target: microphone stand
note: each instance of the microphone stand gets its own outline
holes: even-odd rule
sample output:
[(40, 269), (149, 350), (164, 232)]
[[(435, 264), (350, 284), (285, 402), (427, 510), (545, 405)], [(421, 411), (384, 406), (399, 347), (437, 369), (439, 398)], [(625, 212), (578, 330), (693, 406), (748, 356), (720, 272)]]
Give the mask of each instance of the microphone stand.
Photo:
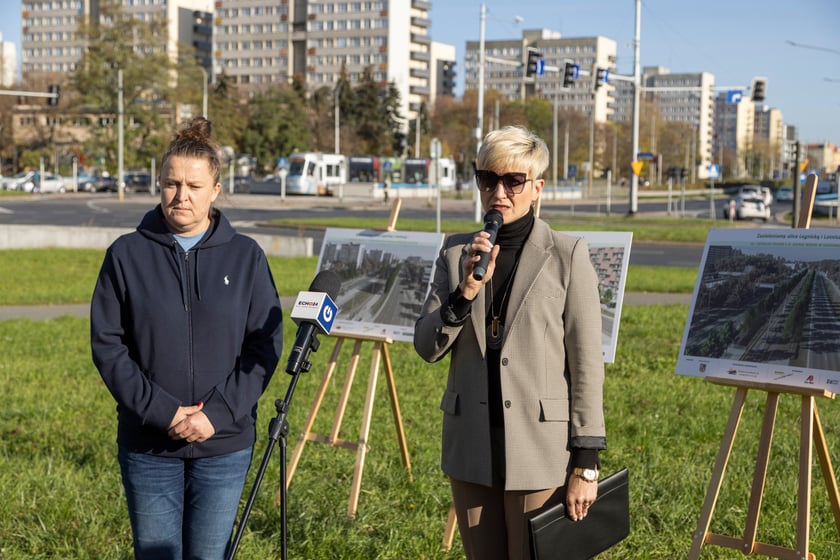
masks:
[(274, 447), (279, 440), (281, 444), (280, 457), (281, 464), (280, 473), (280, 489), (281, 549), (280, 560), (287, 560), (287, 554), (286, 459), (287, 435), (290, 427), (286, 419), (288, 410), (300, 373), (309, 371), (311, 367), (309, 356), (312, 351), (317, 351), (320, 344), (316, 334), (312, 334), (310, 345), (305, 349), (298, 368), (287, 368), (287, 372), (292, 376), (284, 398), (275, 401), (277, 416), (269, 422), (269, 441), (263, 457), (238, 527), (227, 553), (226, 560), (233, 560), (246, 525)]

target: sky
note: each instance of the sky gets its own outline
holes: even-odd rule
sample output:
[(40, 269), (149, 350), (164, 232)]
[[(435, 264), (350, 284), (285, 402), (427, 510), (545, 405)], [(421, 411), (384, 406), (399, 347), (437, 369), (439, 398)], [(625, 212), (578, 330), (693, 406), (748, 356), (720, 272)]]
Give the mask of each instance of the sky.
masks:
[[(782, 112), (784, 123), (798, 127), (798, 140), (807, 143), (829, 142), (840, 145), (840, 0), (799, 0), (793, 3), (774, 0), (642, 0), (640, 15), (640, 66), (663, 66), (675, 73), (709, 72), (714, 74), (716, 87), (749, 87), (754, 76), (768, 79), (765, 104)], [(603, 36), (616, 41), (618, 58), (616, 72), (629, 76), (633, 74), (636, 0), (486, 0), (485, 40), (518, 39), (524, 29), (549, 29), (569, 38)], [(459, 96), (463, 89), (463, 58), (466, 41), (479, 41), (481, 2), (476, 0), (433, 0), (430, 15), (432, 40), (456, 46)], [(0, 4), (0, 31), (4, 40), (16, 42), (20, 58), (20, 0), (3, 0)]]

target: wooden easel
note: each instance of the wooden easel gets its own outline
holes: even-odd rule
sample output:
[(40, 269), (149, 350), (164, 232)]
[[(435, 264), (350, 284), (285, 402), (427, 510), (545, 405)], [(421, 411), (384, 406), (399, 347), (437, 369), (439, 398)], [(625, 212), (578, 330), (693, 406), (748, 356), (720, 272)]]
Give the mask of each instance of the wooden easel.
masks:
[[(369, 448), (368, 441), (380, 363), (384, 362), (386, 376), (393, 415), (403, 463), (408, 473), (409, 481), (413, 481), (409, 456), (388, 347), (394, 341), (388, 337), (355, 335), (338, 337), (334, 348), (315, 398), (287, 467), (286, 476), (286, 488), (289, 486), (307, 441), (316, 441), (357, 451), (352, 483), (347, 514), (352, 520), (356, 515), (366, 454)], [(362, 345), (367, 341), (374, 342), (368, 383), (363, 412), (359, 438), (356, 442), (339, 439), (339, 434), (350, 392), (360, 357)], [(338, 362), (339, 355), (344, 341), (352, 338), (355, 342), (346, 372), (344, 383), (329, 435), (325, 436), (312, 433), (312, 428)], [(387, 231), (393, 231), (401, 203), (399, 197), (393, 203)]]
[[(698, 560), (702, 546), (708, 544), (735, 549), (746, 555), (756, 553), (787, 560), (816, 560), (809, 549), (812, 449), (815, 444), (836, 524), (840, 532), (840, 494), (817, 410), (816, 397), (835, 398), (834, 394), (824, 389), (791, 387), (777, 384), (710, 376), (705, 379), (713, 383), (736, 387), (736, 393), (721, 443), (696, 530), (693, 535), (688, 560)], [(779, 399), (781, 394), (799, 395), (801, 399), (800, 452), (797, 502), (796, 549), (791, 549), (756, 541), (757, 529)], [(765, 409), (744, 532), (741, 538), (711, 533), (709, 528), (746, 399), (749, 388), (767, 392)], [(816, 187), (816, 175), (810, 174), (807, 180), (797, 227), (805, 229), (809, 228)]]

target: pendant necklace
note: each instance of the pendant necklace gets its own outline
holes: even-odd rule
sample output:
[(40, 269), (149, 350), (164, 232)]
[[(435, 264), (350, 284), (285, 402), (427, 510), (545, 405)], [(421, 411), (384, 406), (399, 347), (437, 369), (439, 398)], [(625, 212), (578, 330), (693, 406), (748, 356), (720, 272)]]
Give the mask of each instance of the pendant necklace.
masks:
[(492, 349), (497, 350), (501, 348), (504, 335), (505, 326), (500, 317), (505, 305), (505, 301), (509, 293), (519, 263), (519, 259), (517, 259), (504, 287), (502, 297), (498, 311), (495, 308), (494, 301), (493, 278), (491, 277), (489, 281), (491, 322), (487, 327), (486, 339), (488, 347)]

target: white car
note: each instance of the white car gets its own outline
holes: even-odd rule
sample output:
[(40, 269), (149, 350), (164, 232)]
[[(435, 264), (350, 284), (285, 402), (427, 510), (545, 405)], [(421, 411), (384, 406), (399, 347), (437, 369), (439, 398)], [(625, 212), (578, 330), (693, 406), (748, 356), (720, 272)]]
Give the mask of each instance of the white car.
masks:
[(34, 180), (37, 173), (34, 171), (30, 171), (26, 172), (21, 172), (12, 177), (4, 179), (3, 184), (3, 190), (18, 190), (27, 192), (31, 192), (34, 187)]
[(763, 187), (759, 185), (744, 185), (738, 191), (737, 195), (754, 198), (761, 198), (768, 206), (773, 203), (774, 198), (771, 190), (767, 187)]
[(32, 192), (44, 193), (49, 192), (55, 192), (64, 193), (66, 190), (65, 182), (63, 178), (54, 174), (46, 173), (41, 177), (39, 173), (35, 173), (34, 184)]
[(771, 207), (760, 196), (738, 194), (723, 206), (723, 215), (726, 220), (732, 218), (740, 220), (751, 219), (760, 219), (766, 222), (771, 218)]

